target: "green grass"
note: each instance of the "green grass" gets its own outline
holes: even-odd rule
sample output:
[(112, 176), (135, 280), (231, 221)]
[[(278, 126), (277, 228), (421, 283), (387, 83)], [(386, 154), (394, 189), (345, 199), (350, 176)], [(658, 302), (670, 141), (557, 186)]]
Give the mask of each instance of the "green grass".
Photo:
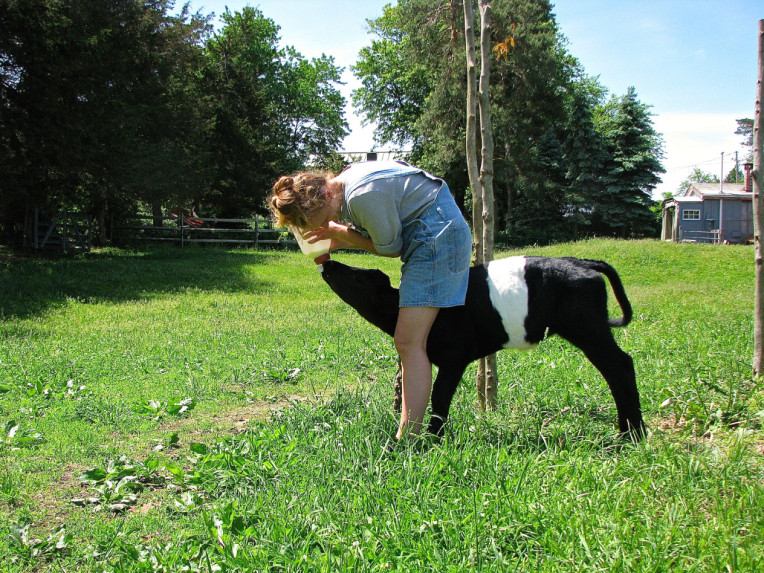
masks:
[[(604, 258), (619, 270), (636, 314), (633, 323), (615, 334), (634, 359), (650, 438), (640, 445), (621, 446), (616, 440), (615, 409), (604, 381), (576, 349), (558, 339), (547, 340), (534, 351), (499, 355), (500, 408), (486, 415), (477, 411), (472, 369), (458, 390), (445, 440), (394, 446), (391, 440), (398, 423), (391, 411), (395, 353), (392, 343), (333, 296), (311, 264), (299, 254), (210, 249), (101, 250), (92, 254), (48, 259), (5, 257), (0, 263), (0, 565), (2, 571), (172, 571), (339, 570), (496, 571), (751, 571), (764, 569), (764, 390), (752, 377), (753, 249), (598, 240), (523, 251), (534, 254)], [(338, 253), (344, 263), (381, 268), (397, 279), (397, 261)]]

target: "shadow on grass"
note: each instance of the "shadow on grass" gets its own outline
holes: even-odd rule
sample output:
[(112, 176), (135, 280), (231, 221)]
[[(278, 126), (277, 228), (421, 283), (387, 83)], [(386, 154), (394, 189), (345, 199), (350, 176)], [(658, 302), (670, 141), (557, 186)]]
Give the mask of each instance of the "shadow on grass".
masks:
[(0, 265), (0, 318), (23, 318), (39, 314), (70, 299), (91, 303), (137, 300), (163, 294), (182, 292), (191, 289), (212, 292), (263, 292), (268, 289), (269, 283), (257, 278), (247, 267), (260, 265), (277, 255), (244, 250), (239, 251), (214, 248), (182, 248), (159, 246), (138, 250), (106, 249), (87, 254), (69, 255), (64, 254), (11, 260)]

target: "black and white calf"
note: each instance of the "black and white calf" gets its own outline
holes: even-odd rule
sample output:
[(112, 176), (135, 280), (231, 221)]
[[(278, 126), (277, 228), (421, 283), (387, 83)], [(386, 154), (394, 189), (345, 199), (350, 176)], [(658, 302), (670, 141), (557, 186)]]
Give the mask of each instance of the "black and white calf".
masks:
[[(536, 345), (547, 335), (557, 334), (581, 349), (607, 381), (617, 408), (620, 433), (636, 439), (642, 438), (645, 432), (632, 358), (617, 345), (610, 328), (628, 325), (632, 316), (632, 310), (617, 272), (606, 262), (595, 260), (517, 256), (498, 260), (471, 268), (465, 306), (441, 309), (428, 337), (427, 351), (431, 361), (438, 369), (431, 396), (432, 416), (428, 431), (441, 436), (455, 391), (468, 364), (503, 348), (527, 349)], [(322, 277), (340, 298), (358, 311), (361, 316), (392, 337), (394, 333), (398, 312), (398, 290), (392, 287), (388, 276), (379, 270), (354, 268), (330, 259), (323, 264)], [(601, 274), (608, 278), (623, 315), (621, 319), (608, 319), (607, 288)]]

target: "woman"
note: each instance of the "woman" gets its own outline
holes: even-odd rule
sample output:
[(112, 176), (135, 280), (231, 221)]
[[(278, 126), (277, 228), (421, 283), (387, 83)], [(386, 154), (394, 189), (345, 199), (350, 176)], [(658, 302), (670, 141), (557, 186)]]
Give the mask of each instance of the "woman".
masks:
[(400, 307), (394, 340), (402, 365), (402, 412), (397, 438), (419, 433), (429, 400), (432, 383), (432, 367), (426, 352), (427, 336), (440, 308), (463, 305), (466, 294), (471, 252), (471, 233), (445, 182), (420, 169), (398, 162), (374, 162), (355, 163), (336, 176), (317, 173), (303, 173), (278, 179), (269, 201), (275, 223), (279, 226), (291, 225), (305, 231), (304, 237), (310, 242), (331, 238), (331, 249), (360, 249), (382, 256), (401, 258)]

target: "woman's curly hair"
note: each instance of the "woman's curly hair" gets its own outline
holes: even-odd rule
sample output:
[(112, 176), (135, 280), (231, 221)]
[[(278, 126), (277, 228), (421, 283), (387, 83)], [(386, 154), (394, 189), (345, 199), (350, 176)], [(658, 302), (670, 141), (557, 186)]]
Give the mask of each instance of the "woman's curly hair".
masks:
[(292, 226), (302, 229), (309, 227), (309, 217), (328, 202), (326, 191), (328, 181), (333, 177), (330, 173), (304, 172), (289, 176), (283, 176), (274, 184), (271, 196), (267, 199), (274, 223), (277, 227)]

